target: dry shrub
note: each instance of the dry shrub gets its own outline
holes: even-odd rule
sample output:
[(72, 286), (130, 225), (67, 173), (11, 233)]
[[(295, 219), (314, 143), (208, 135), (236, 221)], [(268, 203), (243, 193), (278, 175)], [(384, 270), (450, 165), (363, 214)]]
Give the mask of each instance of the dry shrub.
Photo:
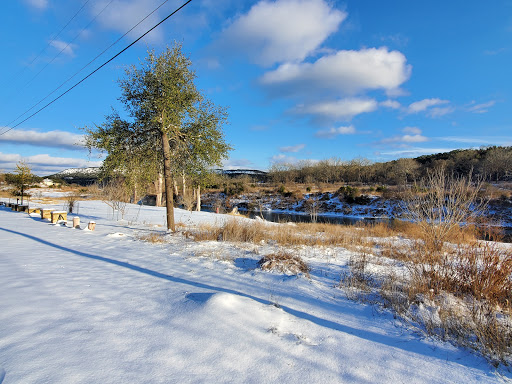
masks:
[(482, 186), (481, 182), (473, 183), (471, 175), (467, 178), (446, 175), (444, 168), (440, 168), (428, 173), (426, 180), (416, 189), (426, 192), (411, 191), (407, 194), (404, 209), (404, 217), (419, 226), (422, 237), (426, 244), (435, 251), (440, 251), (445, 241), (448, 241), (453, 234), (459, 231), (462, 223), (472, 223), (485, 210), (486, 202), (477, 198)]
[(192, 238), (196, 241), (216, 241), (221, 240), (222, 227), (206, 224), (201, 224), (196, 228), (185, 231), (184, 234), (187, 238)]
[(367, 238), (366, 233), (361, 228), (351, 227), (345, 227), (337, 225), (327, 224), (307, 224), (303, 223), (290, 225), (282, 224), (280, 225), (233, 219), (228, 221), (222, 226), (202, 225), (185, 233), (189, 237), (193, 238), (197, 241), (225, 241), (259, 243), (263, 241), (272, 241), (284, 246), (295, 246), (299, 245), (314, 246), (339, 246), (358, 250), (361, 246), (365, 247), (372, 244)]
[(349, 270), (341, 275), (339, 284), (339, 288), (343, 289), (347, 297), (352, 300), (363, 301), (367, 301), (370, 297), (375, 284), (373, 275), (368, 270), (368, 255), (363, 252), (362, 254), (358, 254), (351, 256), (348, 265)]
[(165, 238), (166, 234), (164, 233), (159, 233), (151, 232), (153, 233), (143, 234), (139, 234), (137, 237), (138, 241), (139, 240), (156, 244), (159, 244), (166, 243), (166, 239)]
[(264, 224), (247, 222), (234, 219), (236, 220), (228, 220), (222, 228), (218, 239), (220, 240), (234, 242), (241, 242), (258, 243), (266, 239)]
[(384, 301), (384, 305), (390, 307), (404, 319), (420, 328), (424, 332), (478, 351), (493, 363), (506, 362), (512, 354), (512, 322), (510, 316), (512, 312), (512, 253), (496, 244), (474, 242), (469, 245), (461, 245), (443, 253), (435, 252), (420, 242), (409, 248), (409, 256), (406, 263), (408, 274), (400, 278), (392, 274), (381, 284), (380, 293)]
[(284, 251), (279, 252), (274, 254), (267, 255), (260, 259), (258, 263), (262, 270), (273, 271), (277, 271), (289, 275), (297, 275), (302, 274), (309, 278), (310, 268), (300, 257)]

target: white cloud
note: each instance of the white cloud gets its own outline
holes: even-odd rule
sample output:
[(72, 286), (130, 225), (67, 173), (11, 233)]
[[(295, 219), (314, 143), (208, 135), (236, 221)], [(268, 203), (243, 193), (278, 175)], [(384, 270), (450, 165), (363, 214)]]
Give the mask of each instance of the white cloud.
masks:
[(298, 152), (304, 148), (305, 148), (305, 144), (300, 144), (299, 145), (291, 146), (281, 147), (278, 149), (282, 152), (289, 153), (294, 153)]
[(428, 99), (424, 99), (410, 104), (407, 110), (407, 112), (411, 114), (420, 112), (425, 111), (429, 108), (435, 106), (440, 105), (447, 104), (450, 102), (447, 100), (442, 100), (438, 98), (432, 98)]
[(63, 41), (57, 40), (52, 40), (51, 42), (50, 40), (50, 45), (56, 49), (59, 53), (63, 52), (62, 53), (72, 57), (76, 56), (75, 55), (74, 50), (76, 47), (76, 45), (67, 43)]
[(429, 140), (428, 138), (419, 134), (414, 134), (416, 135), (404, 135), (399, 138), (399, 141), (401, 141), (405, 143), (412, 143), (425, 142)]
[(67, 168), (86, 167), (99, 167), (103, 163), (100, 161), (90, 161), (78, 158), (71, 158), (53, 157), (47, 154), (42, 154), (25, 157), (18, 154), (5, 154), (0, 152), (0, 168), (7, 172), (12, 172), (16, 166), (16, 163), (23, 160), (30, 166), (33, 173), (40, 175), (46, 175), (58, 172)]
[(316, 137), (322, 138), (331, 139), (339, 135), (343, 135), (354, 134), (356, 133), (356, 128), (355, 130), (354, 126), (350, 125), (351, 126), (343, 126), (336, 128), (329, 128), (331, 129), (317, 131), (315, 134)]
[(255, 166), (253, 162), (247, 159), (233, 159), (231, 158), (223, 162), (223, 169), (230, 170), (254, 168)]
[(47, 8), (49, 4), (49, 1), (47, 0), (25, 0), (25, 3), (32, 7), (36, 8), (40, 10), (43, 10)]
[(354, 94), (362, 91), (382, 89), (391, 91), (395, 90), (409, 78), (411, 73), (411, 66), (407, 64), (405, 56), (397, 51), (389, 51), (386, 47), (365, 49), (357, 51), (353, 50), (344, 50), (322, 57), (315, 62), (293, 63), (282, 64), (275, 70), (265, 73), (260, 80), (261, 84), (278, 93), (296, 94), (300, 92), (308, 94), (317, 92), (334, 91), (338, 94)]
[(270, 163), (273, 164), (294, 164), (298, 162), (299, 160), (295, 157), (289, 156), (282, 154), (277, 154), (279, 155), (272, 156), (270, 160)]
[(392, 109), (399, 109), (401, 108), (401, 104), (398, 101), (394, 100), (386, 100), (378, 104), (381, 105), (381, 106)]
[(23, 144), (35, 146), (52, 147), (76, 150), (84, 150), (83, 144), (84, 136), (64, 131), (58, 131), (40, 132), (32, 130), (11, 130), (0, 136), (0, 143), (4, 143)]
[(337, 30), (341, 22), (347, 17), (346, 13), (331, 8), (325, 0), (279, 0), (277, 1), (260, 1), (251, 8), (248, 13), (237, 18), (228, 28), (224, 30), (221, 37), (222, 45), (229, 46), (233, 50), (245, 52), (255, 63), (267, 66), (281, 62), (302, 61), (319, 47), (328, 36)]
[(406, 134), (383, 139), (376, 143), (378, 145), (389, 145), (401, 147), (408, 147), (412, 143), (419, 143), (429, 141), (428, 138), (422, 135), (422, 131), (417, 127), (406, 127), (401, 130)]
[(484, 103), (479, 104), (475, 104), (467, 108), (468, 111), (470, 112), (482, 114), (482, 113), (486, 113), (488, 112), (488, 108), (494, 106), (496, 102), (495, 100), (491, 100), (491, 101)]
[(359, 114), (375, 111), (379, 105), (374, 99), (364, 98), (347, 98), (331, 102), (324, 102), (315, 104), (301, 105), (294, 110), (298, 113), (312, 114), (331, 119), (338, 120), (347, 121)]
[[(160, 5), (161, 1), (155, 0), (115, 0), (109, 5), (109, 0), (97, 0), (91, 8), (91, 13), (95, 16), (100, 13), (98, 20), (103, 27), (108, 29), (115, 30), (124, 34), (139, 22), (142, 18), (146, 16)], [(138, 37), (144, 32), (159, 22), (160, 18), (157, 11), (155, 12), (129, 34), (133, 37)], [(144, 38), (150, 42), (161, 42), (163, 38), (162, 28), (157, 28)]]
[(443, 116), (451, 113), (455, 111), (455, 108), (449, 106), (447, 107), (441, 107), (443, 108), (437, 107), (433, 108), (428, 111), (428, 116), (432, 117), (434, 118)]
[(418, 135), (422, 133), (422, 130), (420, 128), (416, 127), (406, 127), (402, 129), (403, 132), (407, 134), (411, 134)]

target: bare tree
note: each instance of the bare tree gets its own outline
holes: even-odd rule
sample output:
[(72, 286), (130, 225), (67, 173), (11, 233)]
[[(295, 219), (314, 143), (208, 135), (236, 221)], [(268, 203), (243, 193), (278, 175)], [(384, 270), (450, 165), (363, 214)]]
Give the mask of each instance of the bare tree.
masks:
[(481, 188), (481, 181), (473, 183), (471, 176), (463, 177), (447, 176), (444, 168), (439, 168), (430, 172), (419, 188), (417, 186), (415, 191), (410, 191), (406, 197), (404, 213), (405, 217), (419, 225), (427, 244), (437, 251), (441, 250), (443, 243), (451, 233), (462, 225), (470, 223), (485, 209), (486, 203), (482, 200), (478, 200), (477, 195)]

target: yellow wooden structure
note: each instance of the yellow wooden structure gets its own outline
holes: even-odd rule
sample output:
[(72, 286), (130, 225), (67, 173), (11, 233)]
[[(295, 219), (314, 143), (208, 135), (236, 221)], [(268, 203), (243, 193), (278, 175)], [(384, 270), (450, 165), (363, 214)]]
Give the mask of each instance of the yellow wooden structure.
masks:
[(55, 224), (60, 221), (67, 221), (67, 212), (65, 211), (52, 211), (51, 214), (51, 222)]
[(42, 208), (40, 209), (41, 219), (51, 219), (51, 212), (55, 210), (53, 209)]

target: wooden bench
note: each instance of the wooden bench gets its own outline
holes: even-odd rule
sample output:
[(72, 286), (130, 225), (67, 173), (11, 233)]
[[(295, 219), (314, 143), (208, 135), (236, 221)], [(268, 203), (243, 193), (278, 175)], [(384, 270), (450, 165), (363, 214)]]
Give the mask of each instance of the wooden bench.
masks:
[(18, 205), (16, 209), (16, 211), (20, 212), (24, 212), (28, 211), (28, 206), (26, 205)]
[(40, 209), (41, 219), (50, 219), (51, 221), (51, 212), (55, 210), (53, 209), (42, 208)]
[(52, 211), (51, 214), (51, 222), (55, 224), (59, 222), (59, 221), (63, 221), (67, 222), (67, 212), (65, 211)]

